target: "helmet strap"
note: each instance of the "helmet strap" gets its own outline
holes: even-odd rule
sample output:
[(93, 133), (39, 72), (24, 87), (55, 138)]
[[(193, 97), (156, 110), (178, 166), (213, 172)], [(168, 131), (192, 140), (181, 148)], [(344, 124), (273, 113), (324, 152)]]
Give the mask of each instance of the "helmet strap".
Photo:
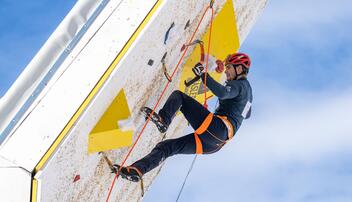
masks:
[(244, 76), (244, 78), (247, 74), (247, 69), (242, 65), (241, 64), (242, 70), (243, 71), (239, 74), (238, 75), (237, 70), (235, 66), (233, 67), (235, 71), (236, 76), (235, 76), (234, 80), (238, 80), (240, 78), (238, 77)]

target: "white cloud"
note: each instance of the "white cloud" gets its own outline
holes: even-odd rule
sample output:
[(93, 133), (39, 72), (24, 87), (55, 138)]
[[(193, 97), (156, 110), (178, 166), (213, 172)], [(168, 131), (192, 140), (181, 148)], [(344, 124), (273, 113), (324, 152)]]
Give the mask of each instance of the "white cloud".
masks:
[[(275, 48), (280, 47), (284, 44), (293, 46), (300, 45), (295, 43), (296, 39), (304, 40), (306, 46), (311, 46), (317, 49), (323, 47), (327, 48), (332, 42), (344, 38), (349, 38), (351, 28), (352, 16), (350, 9), (352, 6), (352, 1), (346, 0), (341, 0), (337, 2), (314, 0), (307, 1), (303, 0), (296, 1), (269, 1), (268, 4), (253, 30), (251, 31), (250, 36), (259, 32), (261, 37), (251, 38), (251, 41), (258, 45), (262, 44), (263, 46)], [(326, 38), (326, 33), (333, 33), (331, 38)], [(276, 39), (283, 38), (288, 41), (284, 42)]]
[(352, 38), (350, 34), (352, 31), (352, 14), (349, 10), (352, 6), (352, 1), (348, 1), (344, 0), (334, 3), (327, 1), (320, 1), (314, 0), (306, 1), (301, 0), (297, 1), (269, 1), (268, 5), (264, 12), (251, 32), (243, 45), (242, 50), (252, 56), (252, 75), (255, 83), (260, 80), (260, 85), (265, 84), (264, 79), (273, 79), (281, 85), (290, 86), (290, 91), (295, 88), (302, 90), (320, 90), (326, 88), (335, 88), (333, 90), (343, 89), (352, 85), (351, 79), (352, 75), (352, 49), (348, 48), (352, 45)]
[[(345, 174), (339, 173), (340, 167), (331, 162), (342, 153), (352, 154), (352, 127), (350, 123), (352, 119), (352, 89), (343, 93), (336, 93), (303, 94), (271, 91), (269, 99), (262, 97), (267, 107), (261, 111), (261, 115), (245, 122), (239, 132), (239, 136), (231, 142), (221, 151), (215, 154), (202, 156), (198, 159), (190, 177), (181, 201), (271, 201), (348, 201), (352, 194), (352, 188), (349, 180), (352, 179), (352, 168)], [(183, 155), (169, 160), (165, 168), (154, 185), (150, 194), (160, 197), (161, 201), (175, 201), (178, 190), (181, 185), (191, 158)], [(149, 201), (152, 196), (148, 196), (145, 201)], [(278, 103), (271, 101), (278, 99)], [(175, 176), (171, 181), (170, 176)]]
[(312, 0), (308, 1), (304, 0), (297, 0), (295, 1), (269, 1), (267, 6), (261, 19), (266, 26), (261, 27), (267, 30), (276, 30), (275, 28), (279, 27), (285, 30), (286, 29), (293, 28), (299, 26), (310, 26), (316, 24), (332, 24), (341, 21), (348, 20), (352, 15), (350, 9), (352, 6), (352, 2), (348, 0), (340, 0), (335, 3), (325, 0)]

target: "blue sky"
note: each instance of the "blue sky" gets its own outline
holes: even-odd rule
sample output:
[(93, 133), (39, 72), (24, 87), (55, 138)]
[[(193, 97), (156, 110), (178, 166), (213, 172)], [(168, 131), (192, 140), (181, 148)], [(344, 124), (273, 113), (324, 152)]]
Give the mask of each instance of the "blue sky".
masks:
[[(352, 0), (339, 0), (338, 3), (324, 0), (295, 1), (269, 1), (267, 7), (244, 43), (241, 49), (252, 57), (252, 66), (250, 77), (254, 93), (254, 98), (252, 118), (244, 122), (237, 137), (216, 154), (199, 157), (190, 176), (180, 201), (199, 201), (284, 202), (346, 202), (352, 199), (352, 136), (351, 116), (352, 112), (352, 46), (352, 11)], [(2, 0), (0, 14), (0, 96), (2, 96), (47, 39), (76, 1), (59, 1), (39, 0), (32, 2)], [(193, 156), (176, 156), (167, 160), (165, 166), (143, 201), (175, 201), (178, 192)]]

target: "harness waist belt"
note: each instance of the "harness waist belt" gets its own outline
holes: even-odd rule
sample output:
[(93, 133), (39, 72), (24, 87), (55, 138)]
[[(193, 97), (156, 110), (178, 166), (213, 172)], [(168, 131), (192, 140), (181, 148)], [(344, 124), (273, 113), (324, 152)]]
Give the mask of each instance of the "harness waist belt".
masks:
[(228, 117), (224, 116), (216, 115), (217, 117), (221, 119), (227, 128), (228, 130), (228, 138), (227, 142), (228, 141), (233, 138), (234, 134), (234, 130), (235, 130), (233, 125), (232, 124), (227, 118)]

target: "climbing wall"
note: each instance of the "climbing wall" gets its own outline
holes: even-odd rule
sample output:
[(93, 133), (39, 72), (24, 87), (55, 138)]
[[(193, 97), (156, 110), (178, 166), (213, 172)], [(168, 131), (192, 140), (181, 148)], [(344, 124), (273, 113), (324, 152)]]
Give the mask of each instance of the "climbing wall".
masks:
[[(184, 2), (169, 1), (160, 4), (154, 13), (151, 20), (140, 34), (141, 36), (130, 47), (126, 56), (122, 58), (104, 83), (101, 90), (96, 94), (76, 123), (68, 132), (67, 136), (38, 177), (42, 187), (47, 187), (42, 192), (42, 197), (70, 200), (90, 200), (107, 197), (108, 190), (114, 176), (111, 172), (99, 153), (87, 153), (88, 134), (92, 135), (97, 124), (109, 109), (103, 106), (111, 106), (111, 100), (115, 99), (119, 92), (123, 90), (127, 101), (131, 117), (129, 117), (134, 133), (134, 141), (144, 123), (144, 118), (138, 111), (143, 106), (154, 106), (164, 87), (168, 82), (162, 70), (161, 61), (163, 55), (167, 52), (165, 59), (167, 70), (170, 74), (182, 55), (181, 49), (183, 44), (187, 43), (194, 31), (209, 1), (184, 3)], [(163, 137), (152, 125), (148, 125), (141, 138), (125, 164), (129, 164), (148, 153)], [(134, 201), (139, 200), (141, 191), (139, 185), (119, 179), (116, 184), (111, 195), (111, 201)], [(186, 125), (185, 120), (178, 116), (166, 134), (166, 139), (177, 135), (181, 135)], [(113, 162), (121, 163), (130, 147), (113, 148), (105, 152)], [(174, 89), (179, 89), (183, 65), (176, 73), (165, 94), (161, 101), (162, 104), (165, 99)], [(208, 12), (206, 17), (200, 27), (195, 38), (201, 38), (203, 34), (208, 28), (210, 17)], [(144, 177), (145, 189), (147, 190), (153, 178), (157, 175), (158, 169)], [(185, 58), (191, 55), (193, 47), (191, 47)], [(66, 171), (61, 173), (54, 173), (57, 169)], [(79, 175), (80, 179), (75, 182), (74, 178)], [(153, 59), (153, 65), (147, 63)], [(189, 27), (184, 28), (189, 20)], [(175, 27), (170, 28), (173, 22)], [(221, 8), (219, 3), (217, 11)], [(169, 30), (167, 38), (165, 33)]]
[[(60, 68), (39, 98), (36, 106), (32, 107), (25, 120), (2, 146), (0, 154), (12, 163), (22, 167), (32, 175), (31, 201), (105, 201), (110, 193), (110, 201), (138, 201), (142, 198), (139, 184), (119, 179), (112, 185), (114, 175), (99, 152), (103, 151), (113, 163), (121, 163), (126, 157), (133, 143), (140, 137), (126, 162), (126, 166), (144, 156), (160, 141), (166, 138), (173, 138), (182, 135), (187, 124), (182, 115), (176, 116), (166, 134), (160, 134), (152, 124), (148, 124), (142, 135), (145, 119), (139, 109), (144, 106), (154, 107), (160, 101), (156, 109), (159, 109), (173, 90), (179, 89), (204, 103), (204, 91), (200, 80), (189, 86), (185, 86), (184, 82), (193, 78), (192, 67), (200, 59), (201, 51), (198, 45), (187, 46), (192, 38), (202, 40), (204, 44), (205, 56), (211, 75), (219, 81), (223, 78), (221, 73), (214, 72), (216, 59), (224, 60), (228, 53), (237, 51), (258, 15), (264, 7), (266, 0), (248, 1), (217, 0), (213, 6), (213, 22), (208, 0), (155, 1), (134, 0), (136, 1), (112, 0), (88, 29), (81, 40), (83, 44), (73, 48), (71, 55), (62, 64)], [(145, 191), (147, 191), (161, 166), (144, 176)], [(173, 76), (171, 82), (165, 77), (165, 73)], [(19, 145), (23, 145), (20, 153), (15, 151)], [(163, 69), (162, 58), (164, 62), (165, 71)], [(31, 141), (32, 145), (24, 144)], [(40, 146), (32, 147), (33, 143)], [(211, 92), (206, 93), (211, 98)]]

